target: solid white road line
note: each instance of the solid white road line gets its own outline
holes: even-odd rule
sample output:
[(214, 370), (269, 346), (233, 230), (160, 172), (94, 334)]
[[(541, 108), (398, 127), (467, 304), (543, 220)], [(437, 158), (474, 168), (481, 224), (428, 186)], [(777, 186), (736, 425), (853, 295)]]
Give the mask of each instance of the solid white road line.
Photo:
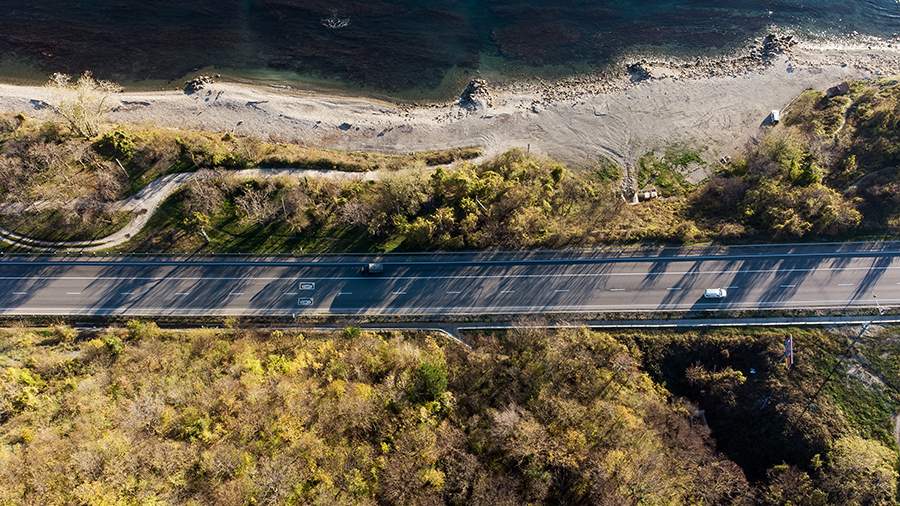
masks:
[[(826, 267), (810, 268), (766, 269), (691, 271), (646, 272), (599, 272), (524, 274), (480, 275), (399, 276), (390, 277), (338, 276), (306, 277), (312, 280), (355, 280), (378, 281), (405, 280), (470, 279), (562, 278), (595, 277), (639, 276), (643, 277), (688, 276), (734, 274), (799, 273), (869, 271), (873, 270), (884, 271), (900, 270), (900, 266), (888, 266), (882, 267), (867, 266), (863, 267), (840, 267), (836, 268)], [(0, 276), (0, 280), (75, 280), (146, 281), (242, 281), (246, 282), (263, 281), (292, 281), (286, 277), (135, 277), (101, 276), (94, 277), (81, 276)], [(474, 266), (472, 268), (495, 268), (498, 266)], [(582, 267), (576, 264), (569, 267)], [(720, 260), (707, 260), (711, 262)]]
[[(550, 310), (558, 312), (579, 314), (601, 312), (646, 312), (647, 310), (680, 312), (689, 311), (699, 308), (715, 312), (732, 311), (737, 307), (744, 307), (768, 309), (774, 308), (795, 307), (815, 309), (842, 309), (848, 307), (858, 307), (875, 308), (869, 300), (861, 300), (845, 301), (839, 305), (839, 301), (798, 301), (761, 303), (757, 302), (717, 304), (674, 304), (662, 305), (658, 304), (596, 305), (575, 306), (571, 305), (551, 306), (513, 306), (431, 307), (395, 308), (388, 307), (366, 308), (319, 308), (318, 314), (453, 314), (462, 315), (479, 314), (544, 313)], [(27, 309), (22, 307), (0, 308), (1, 313), (17, 315), (56, 314), (110, 314), (144, 316), (171, 314), (234, 314), (239, 311), (243, 314), (290, 314), (297, 309), (283, 308), (279, 309), (235, 307), (227, 308), (218, 306), (197, 308), (173, 308), (169, 307), (151, 308), (77, 308), (67, 307)], [(898, 303), (900, 299), (878, 299), (884, 303)]]

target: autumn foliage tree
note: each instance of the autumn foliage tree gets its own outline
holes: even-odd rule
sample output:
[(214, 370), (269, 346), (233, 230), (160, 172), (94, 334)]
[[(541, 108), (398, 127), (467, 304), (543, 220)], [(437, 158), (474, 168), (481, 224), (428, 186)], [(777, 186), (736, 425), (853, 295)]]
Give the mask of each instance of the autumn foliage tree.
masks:
[(121, 87), (113, 82), (97, 79), (89, 72), (85, 72), (75, 80), (67, 74), (56, 73), (51, 76), (47, 84), (48, 89), (53, 97), (51, 105), (54, 112), (64, 120), (75, 135), (86, 138), (91, 138), (100, 134), (103, 121), (108, 113), (112, 111), (112, 95), (121, 91)]

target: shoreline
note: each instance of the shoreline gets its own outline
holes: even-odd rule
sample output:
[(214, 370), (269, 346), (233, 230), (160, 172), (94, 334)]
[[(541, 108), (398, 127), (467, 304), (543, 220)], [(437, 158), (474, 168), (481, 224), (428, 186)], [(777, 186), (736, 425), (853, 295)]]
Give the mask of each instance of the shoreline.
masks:
[[(129, 91), (116, 96), (119, 102), (108, 120), (115, 123), (150, 124), (155, 126), (219, 131), (320, 147), (359, 151), (403, 152), (476, 145), (484, 147), (487, 157), (518, 146), (577, 165), (594, 163), (603, 155), (629, 168), (645, 152), (676, 143), (700, 146), (710, 161), (734, 152), (756, 136), (767, 113), (782, 108), (806, 88), (824, 89), (842, 81), (900, 75), (900, 43), (864, 39), (835, 41), (825, 44), (801, 40), (786, 32), (775, 37), (779, 44), (768, 54), (761, 55), (761, 38), (730, 55), (686, 60), (656, 58), (624, 59), (637, 64), (629, 75), (620, 65), (618, 72), (570, 77), (559, 81), (525, 80), (485, 90), (468, 108), (452, 101), (421, 104), (402, 104), (375, 98), (350, 96), (291, 88), (223, 82), (214, 83), (191, 95), (176, 91)], [(43, 87), (0, 84), (0, 111), (21, 113), (40, 118), (50, 116), (39, 104), (51, 98)]]

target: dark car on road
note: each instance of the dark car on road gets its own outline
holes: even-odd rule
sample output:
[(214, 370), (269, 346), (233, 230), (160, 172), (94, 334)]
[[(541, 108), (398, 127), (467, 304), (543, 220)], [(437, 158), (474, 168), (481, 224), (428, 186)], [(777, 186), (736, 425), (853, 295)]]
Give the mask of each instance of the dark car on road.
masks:
[(381, 275), (384, 271), (384, 266), (380, 263), (374, 262), (365, 264), (361, 269), (361, 273), (364, 275)]

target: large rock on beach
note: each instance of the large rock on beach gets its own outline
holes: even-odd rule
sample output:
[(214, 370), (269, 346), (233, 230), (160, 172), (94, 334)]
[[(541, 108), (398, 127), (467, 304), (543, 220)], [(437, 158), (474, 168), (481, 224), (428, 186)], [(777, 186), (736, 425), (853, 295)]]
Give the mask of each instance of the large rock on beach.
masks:
[(473, 79), (466, 87), (460, 96), (459, 101), (460, 107), (470, 111), (480, 111), (492, 107), (493, 103), (493, 97), (489, 89), (486, 81), (482, 79)]
[(628, 64), (626, 68), (628, 74), (632, 82), (638, 82), (650, 79), (654, 77), (651, 65), (645, 60), (642, 60)]
[(200, 75), (186, 82), (183, 89), (185, 94), (193, 94), (205, 88), (205, 87), (214, 83), (213, 77), (204, 75)]

